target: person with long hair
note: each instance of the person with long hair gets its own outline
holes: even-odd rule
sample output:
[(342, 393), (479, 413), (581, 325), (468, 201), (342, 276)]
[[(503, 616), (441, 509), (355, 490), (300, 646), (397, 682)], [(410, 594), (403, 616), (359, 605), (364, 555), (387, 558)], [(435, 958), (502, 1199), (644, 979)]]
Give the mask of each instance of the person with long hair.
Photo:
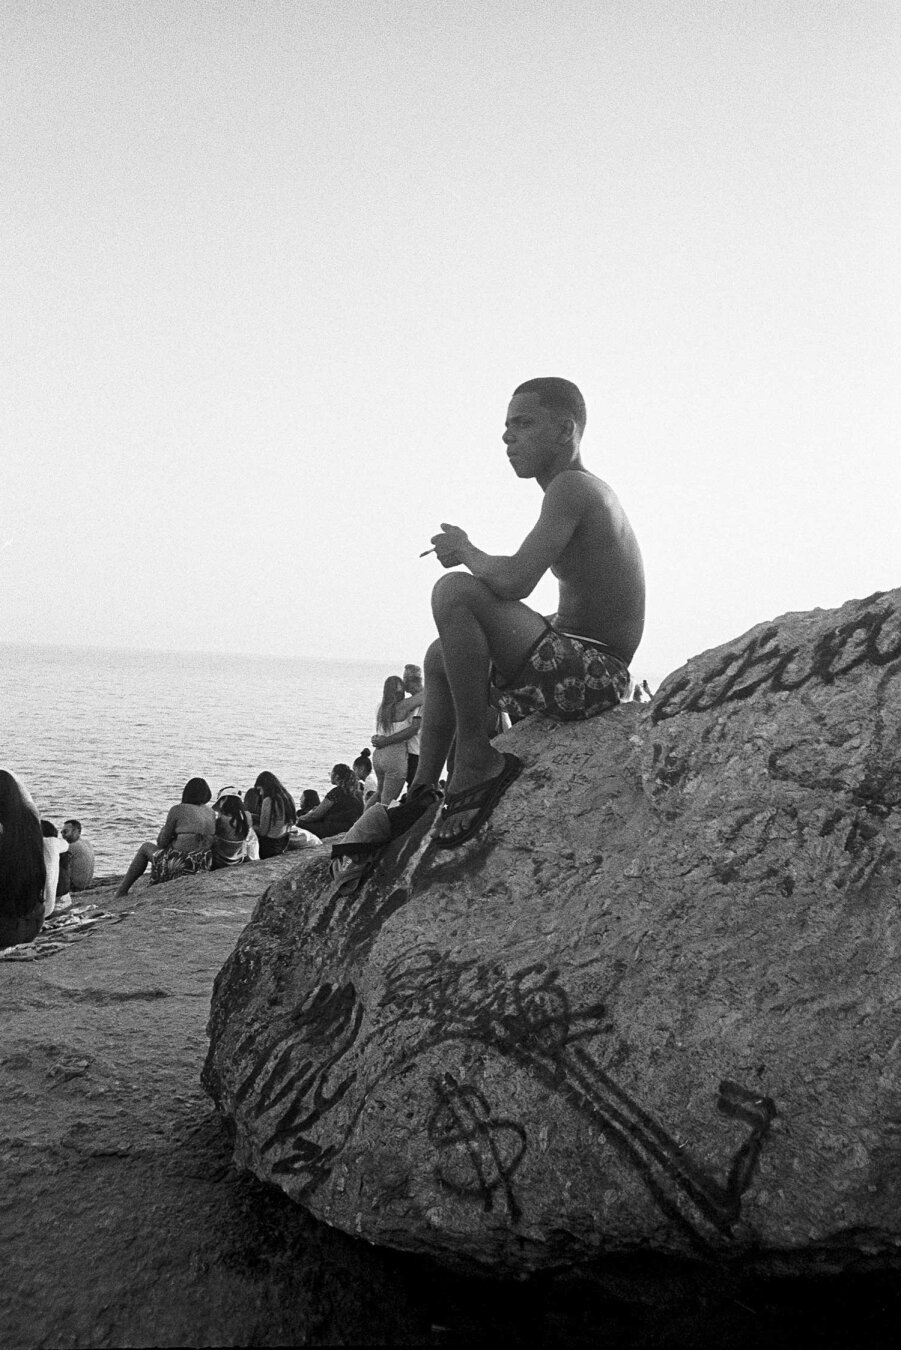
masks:
[(216, 830), (212, 845), (212, 855), (211, 870), (217, 870), (245, 862), (247, 855), (247, 841), (251, 828), (251, 820), (240, 797), (232, 792), (219, 797), (213, 808), (216, 819)]
[(377, 800), (386, 806), (400, 795), (407, 778), (407, 743), (417, 732), (411, 712), (423, 702), (421, 692), (408, 698), (402, 678), (395, 675), (387, 678), (384, 684), (382, 699), (376, 711), (376, 731), (372, 738), (374, 748), (373, 766), (378, 782)]
[(339, 763), (334, 766), (331, 772), (332, 787), (320, 804), (297, 819), (297, 825), (322, 839), (344, 833), (363, 813), (363, 800), (358, 777), (347, 764)]
[(216, 830), (216, 819), (210, 806), (211, 790), (204, 779), (195, 777), (188, 781), (183, 790), (180, 803), (171, 807), (155, 844), (149, 841), (140, 846), (116, 892), (117, 898), (126, 895), (134, 882), (151, 866), (151, 885), (167, 882), (181, 875), (188, 875), (210, 870), (212, 859), (212, 845)]
[(38, 814), (28, 792), (9, 771), (0, 768), (0, 949), (32, 941), (40, 930), (44, 916), (44, 891), (46, 880), (43, 840)]
[(297, 822), (297, 812), (293, 797), (274, 774), (264, 770), (258, 776), (253, 787), (245, 795), (244, 806), (250, 813), (253, 826), (259, 839), (259, 855), (261, 860), (280, 855), (287, 850), (291, 828)]

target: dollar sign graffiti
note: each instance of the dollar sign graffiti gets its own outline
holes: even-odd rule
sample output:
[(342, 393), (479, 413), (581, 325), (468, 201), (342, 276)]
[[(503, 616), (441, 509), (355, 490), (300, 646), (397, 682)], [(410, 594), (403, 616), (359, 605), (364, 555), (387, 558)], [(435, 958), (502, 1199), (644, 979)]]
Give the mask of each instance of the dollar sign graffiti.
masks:
[(516, 1221), (521, 1213), (510, 1182), (526, 1151), (526, 1131), (516, 1122), (495, 1117), (488, 1101), (477, 1089), (459, 1084), (451, 1074), (447, 1073), (433, 1081), (437, 1102), (429, 1123), (429, 1137), (439, 1150), (439, 1161), (436, 1170), (440, 1183), (458, 1195), (481, 1198), (486, 1212), (493, 1209), (495, 1193), (500, 1189), (505, 1197), (512, 1219)]

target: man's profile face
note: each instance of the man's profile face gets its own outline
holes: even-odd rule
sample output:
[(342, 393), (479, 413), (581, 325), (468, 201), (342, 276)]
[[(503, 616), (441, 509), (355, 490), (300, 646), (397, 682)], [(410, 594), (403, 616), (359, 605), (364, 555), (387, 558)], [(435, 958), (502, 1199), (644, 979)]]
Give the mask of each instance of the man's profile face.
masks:
[(80, 832), (75, 826), (67, 823), (62, 828), (61, 835), (68, 842), (73, 842), (78, 839)]
[(503, 441), (507, 447), (508, 459), (519, 478), (533, 478), (549, 467), (560, 450), (560, 437), (563, 420), (560, 415), (542, 406), (536, 393), (514, 394), (509, 404)]

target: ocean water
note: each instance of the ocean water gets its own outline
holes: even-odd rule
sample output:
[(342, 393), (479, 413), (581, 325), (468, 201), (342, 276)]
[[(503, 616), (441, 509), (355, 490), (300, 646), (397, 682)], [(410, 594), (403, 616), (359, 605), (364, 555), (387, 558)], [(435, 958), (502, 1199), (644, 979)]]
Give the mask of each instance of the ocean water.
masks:
[(79, 818), (96, 851), (96, 873), (123, 872), (141, 841), (155, 839), (170, 806), (180, 800), (183, 785), (192, 776), (205, 777), (213, 792), (229, 784), (245, 792), (263, 769), (274, 772), (296, 798), (308, 786), (324, 794), (334, 762), (351, 763), (370, 739), (385, 677), (403, 669), (383, 662), (335, 662), (214, 654), (192, 654), (0, 644), (0, 766), (9, 769), (29, 788), (41, 814), (59, 827), (67, 817)]

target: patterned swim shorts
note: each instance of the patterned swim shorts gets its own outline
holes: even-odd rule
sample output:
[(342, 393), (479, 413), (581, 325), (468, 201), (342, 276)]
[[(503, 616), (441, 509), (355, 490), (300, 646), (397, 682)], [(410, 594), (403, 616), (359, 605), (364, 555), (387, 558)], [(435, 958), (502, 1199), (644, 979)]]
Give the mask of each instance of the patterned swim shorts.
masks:
[(151, 860), (151, 884), (160, 884), (168, 882), (182, 875), (190, 875), (211, 870), (212, 856), (211, 847), (186, 854), (170, 847), (156, 851)]
[(497, 692), (497, 701), (514, 723), (537, 711), (557, 721), (585, 720), (617, 706), (629, 688), (630, 676), (626, 663), (601, 642), (560, 632), (549, 625), (530, 650), (516, 676), (507, 684), (500, 684), (497, 670), (492, 668), (492, 680)]

